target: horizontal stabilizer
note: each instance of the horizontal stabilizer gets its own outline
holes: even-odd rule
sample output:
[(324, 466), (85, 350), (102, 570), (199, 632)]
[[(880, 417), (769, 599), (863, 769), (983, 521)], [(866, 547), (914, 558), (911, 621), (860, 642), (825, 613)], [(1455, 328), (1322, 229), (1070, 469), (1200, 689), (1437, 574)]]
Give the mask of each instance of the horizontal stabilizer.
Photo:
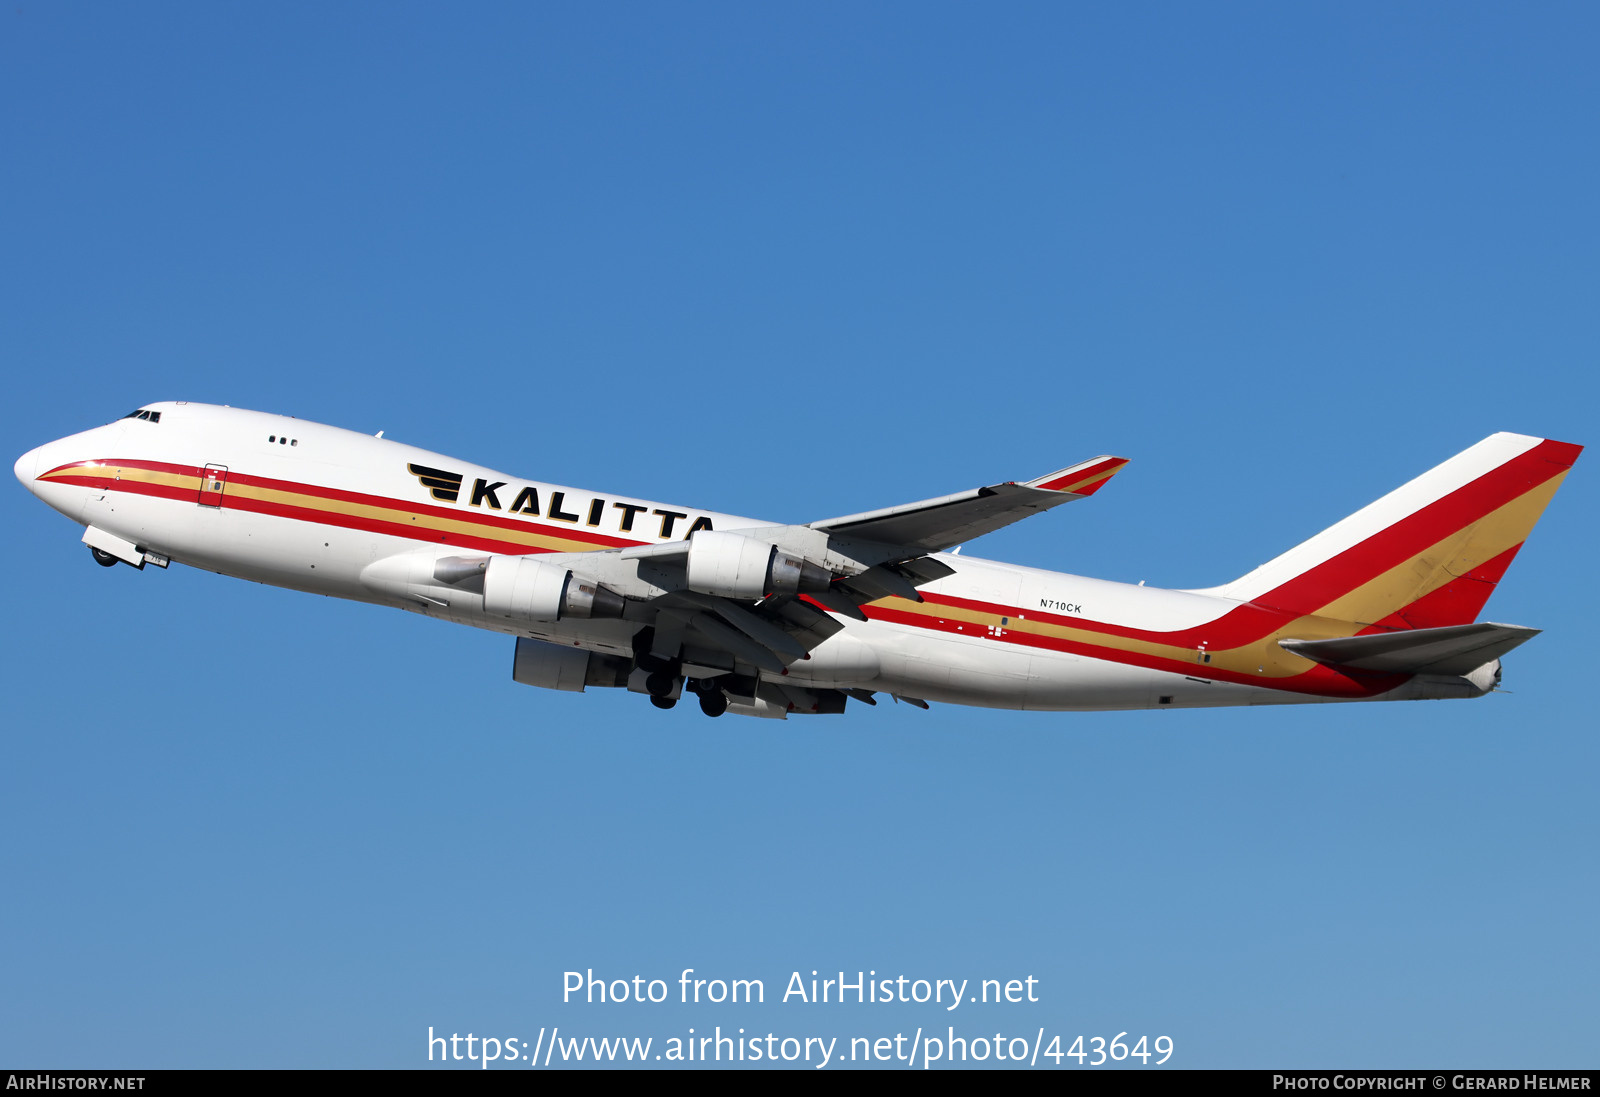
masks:
[(1466, 675), (1508, 652), (1542, 631), (1519, 626), (1483, 622), (1320, 640), (1279, 640), (1280, 647), (1322, 664), (1350, 669), (1388, 673)]

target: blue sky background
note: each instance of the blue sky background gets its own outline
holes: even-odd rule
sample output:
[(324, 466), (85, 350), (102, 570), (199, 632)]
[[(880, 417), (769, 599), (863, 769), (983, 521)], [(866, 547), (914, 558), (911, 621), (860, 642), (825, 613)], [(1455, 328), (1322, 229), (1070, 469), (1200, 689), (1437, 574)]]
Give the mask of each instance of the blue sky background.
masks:
[[(973, 543), (974, 554), (1126, 581), (1197, 587), (1230, 579), (1497, 429), (1596, 442), (1598, 20), (1585, 4), (853, 5), (62, 5), (22, 1), (0, 12), (0, 347), (11, 407), (0, 428), (11, 455), (161, 398), (229, 403), (372, 431), (529, 477), (796, 522), (1039, 474), (1101, 452), (1135, 459), (1104, 494)], [(0, 1064), (26, 1067), (423, 1066), (426, 1029), (533, 1040), (542, 1024), (576, 1035), (685, 1035), (689, 1026), (847, 1038), (956, 1027), (958, 1035), (1170, 1035), (1180, 1066), (1596, 1066), (1598, 762), (1592, 697), (1596, 475), (1581, 461), (1490, 605), (1487, 617), (1548, 630), (1507, 661), (1506, 694), (1475, 702), (1080, 715), (893, 706), (783, 724), (657, 711), (636, 694), (556, 694), (513, 685), (506, 638), (199, 573), (95, 568), (69, 523), (14, 485), (2, 497), (14, 564), (1, 663), (7, 701), (0, 778)], [(778, 1005), (790, 971), (1040, 980), (1040, 1003), (986, 1008)], [(764, 1007), (562, 1006), (563, 970), (675, 980), (682, 968), (767, 981)]]

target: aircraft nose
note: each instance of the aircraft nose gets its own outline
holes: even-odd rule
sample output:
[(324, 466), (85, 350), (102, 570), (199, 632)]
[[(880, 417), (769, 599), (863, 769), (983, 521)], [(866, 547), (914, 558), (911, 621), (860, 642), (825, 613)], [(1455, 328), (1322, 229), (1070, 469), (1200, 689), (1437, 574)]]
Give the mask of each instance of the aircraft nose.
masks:
[(14, 472), (17, 478), (26, 486), (31, 486), (37, 474), (37, 467), (39, 450), (35, 449), (27, 452), (17, 459), (14, 465)]

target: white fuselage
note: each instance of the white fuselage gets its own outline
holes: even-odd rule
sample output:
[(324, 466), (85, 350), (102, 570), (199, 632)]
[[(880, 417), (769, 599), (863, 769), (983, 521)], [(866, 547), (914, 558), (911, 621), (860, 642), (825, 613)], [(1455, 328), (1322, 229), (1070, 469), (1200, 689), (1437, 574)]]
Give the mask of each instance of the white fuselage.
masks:
[[(626, 619), (514, 624), (483, 613), (481, 596), (414, 600), (372, 585), (373, 564), (418, 554), (571, 552), (681, 540), (695, 529), (736, 530), (771, 525), (757, 520), (526, 480), (404, 444), (292, 418), (198, 404), (149, 404), (160, 420), (125, 419), (38, 447), (17, 461), (16, 475), (37, 495), (72, 520), (152, 554), (217, 573), (342, 598), (385, 604), (473, 626), (627, 656), (637, 624)], [(1238, 642), (1241, 602), (1211, 594), (1133, 586), (943, 553), (937, 558), (955, 573), (923, 587), (924, 603), (889, 597), (866, 607), (870, 620), (851, 620), (781, 676), (790, 685), (869, 690), (941, 702), (1015, 709), (1124, 709), (1476, 694), (1480, 689), (1411, 680), (1348, 685), (1306, 673), (1312, 665), (1281, 650), (1269, 621), (1249, 643)], [(448, 474), (441, 489), (418, 468)], [(1339, 636), (1350, 629), (1330, 622), (1321, 635)], [(1221, 646), (1230, 649), (1225, 666), (1210, 657)], [(1300, 633), (1318, 631), (1301, 616)]]

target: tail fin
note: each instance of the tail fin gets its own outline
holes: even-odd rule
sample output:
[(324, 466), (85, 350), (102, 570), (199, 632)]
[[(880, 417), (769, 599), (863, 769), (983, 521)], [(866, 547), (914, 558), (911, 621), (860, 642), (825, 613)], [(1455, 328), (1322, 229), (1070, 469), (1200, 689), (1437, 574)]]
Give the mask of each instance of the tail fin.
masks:
[(1212, 593), (1297, 614), (1311, 614), (1389, 628), (1429, 628), (1473, 622), (1582, 449), (1579, 445), (1501, 432), (1487, 438), (1305, 542)]

